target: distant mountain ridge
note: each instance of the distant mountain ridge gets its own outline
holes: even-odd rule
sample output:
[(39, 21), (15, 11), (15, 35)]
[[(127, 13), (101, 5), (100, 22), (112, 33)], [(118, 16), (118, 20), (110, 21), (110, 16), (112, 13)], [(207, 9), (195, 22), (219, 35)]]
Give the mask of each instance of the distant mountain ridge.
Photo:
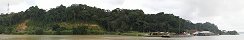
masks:
[(244, 32), (237, 32), (240, 34), (244, 34)]

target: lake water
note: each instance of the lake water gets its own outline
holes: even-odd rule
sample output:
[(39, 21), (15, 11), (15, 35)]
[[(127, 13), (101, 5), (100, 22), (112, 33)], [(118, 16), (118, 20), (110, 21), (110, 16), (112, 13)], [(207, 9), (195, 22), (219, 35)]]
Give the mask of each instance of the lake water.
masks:
[(0, 40), (244, 40), (244, 35), (228, 35), (212, 36), (198, 36), (190, 37), (174, 38), (170, 38), (154, 37), (145, 37), (131, 36), (127, 36), (111, 35), (0, 35)]

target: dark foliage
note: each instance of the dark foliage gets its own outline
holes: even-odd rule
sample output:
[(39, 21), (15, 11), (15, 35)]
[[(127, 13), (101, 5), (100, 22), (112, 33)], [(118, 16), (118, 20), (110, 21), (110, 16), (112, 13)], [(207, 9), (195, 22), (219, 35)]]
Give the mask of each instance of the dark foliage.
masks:
[(55, 8), (48, 10), (39, 9), (37, 6), (33, 6), (28, 9), (25, 11), (20, 12), (16, 13), (4, 14), (0, 15), (0, 33), (14, 33), (19, 31), (16, 29), (19, 24), (27, 20), (29, 20), (26, 25), (28, 26), (26, 30), (24, 30), (24, 33), (37, 34), (46, 34), (47, 31), (51, 33), (58, 34), (62, 34), (62, 32), (69, 32), (73, 34), (86, 34), (91, 30), (84, 26), (72, 27), (74, 28), (70, 29), (65, 27), (62, 27), (58, 24), (62, 22), (77, 23), (91, 23), (98, 24), (104, 31), (109, 32), (127, 32), (131, 31), (144, 32), (154, 32), (158, 31), (169, 32), (177, 32), (175, 33), (184, 32), (190, 30), (194, 30), (211, 31), (216, 33), (220, 33), (220, 32), (216, 25), (212, 24), (208, 22), (204, 23), (199, 23), (195, 24), (188, 20), (186, 20), (172, 14), (166, 14), (163, 12), (162, 12), (155, 14), (143, 14), (145, 13), (141, 10), (137, 9), (120, 9), (118, 8), (111, 11), (94, 7), (86, 6), (88, 5), (78, 4), (74, 4), (68, 7), (61, 5)]

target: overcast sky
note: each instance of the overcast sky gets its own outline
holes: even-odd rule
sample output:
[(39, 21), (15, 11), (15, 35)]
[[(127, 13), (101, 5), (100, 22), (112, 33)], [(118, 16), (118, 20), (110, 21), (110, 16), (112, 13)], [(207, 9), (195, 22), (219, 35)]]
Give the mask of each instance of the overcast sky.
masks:
[(86, 4), (90, 6), (97, 6), (95, 7), (111, 10), (116, 8), (133, 9), (142, 9), (147, 14), (155, 14), (159, 12), (164, 12), (176, 15), (188, 20), (193, 21), (191, 22), (196, 23), (201, 22), (199, 23), (210, 22), (215, 24), (220, 28), (218, 29), (229, 30), (236, 30), (240, 32), (244, 32), (244, 0), (0, 0), (0, 13), (6, 13), (8, 8), (7, 4), (10, 3), (10, 12), (15, 12), (24, 11), (30, 7), (31, 6), (37, 6), (40, 8), (48, 10), (48, 9), (53, 8), (62, 4), (66, 6), (70, 6), (72, 4)]

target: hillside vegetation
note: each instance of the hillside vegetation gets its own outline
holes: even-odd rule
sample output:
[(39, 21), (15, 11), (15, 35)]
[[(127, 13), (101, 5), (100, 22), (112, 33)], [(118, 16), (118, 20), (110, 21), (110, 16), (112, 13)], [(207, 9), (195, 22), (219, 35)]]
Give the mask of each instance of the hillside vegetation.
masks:
[(38, 8), (38, 6), (33, 6), (26, 10), (17, 13), (3, 14), (0, 15), (0, 33), (5, 34), (35, 34), (39, 35), (46, 34), (68, 35), (73, 35), (73, 34), (77, 35), (84, 34), (102, 34), (117, 33), (136, 32), (155, 32), (159, 31), (166, 32), (173, 32), (177, 33), (184, 32), (191, 30), (206, 31), (210, 31), (216, 33), (220, 33), (220, 31), (217, 27), (217, 26), (213, 24), (208, 22), (204, 23), (192, 23), (191, 21), (183, 19), (178, 16), (176, 16), (172, 14), (165, 14), (164, 12), (160, 12), (156, 14), (146, 14), (142, 11), (144, 10), (136, 9), (121, 9), (117, 8), (113, 10), (107, 10), (95, 7), (88, 6), (83, 4), (74, 4), (68, 7), (62, 5), (58, 6), (55, 8), (51, 8), (50, 10), (46, 10)]

